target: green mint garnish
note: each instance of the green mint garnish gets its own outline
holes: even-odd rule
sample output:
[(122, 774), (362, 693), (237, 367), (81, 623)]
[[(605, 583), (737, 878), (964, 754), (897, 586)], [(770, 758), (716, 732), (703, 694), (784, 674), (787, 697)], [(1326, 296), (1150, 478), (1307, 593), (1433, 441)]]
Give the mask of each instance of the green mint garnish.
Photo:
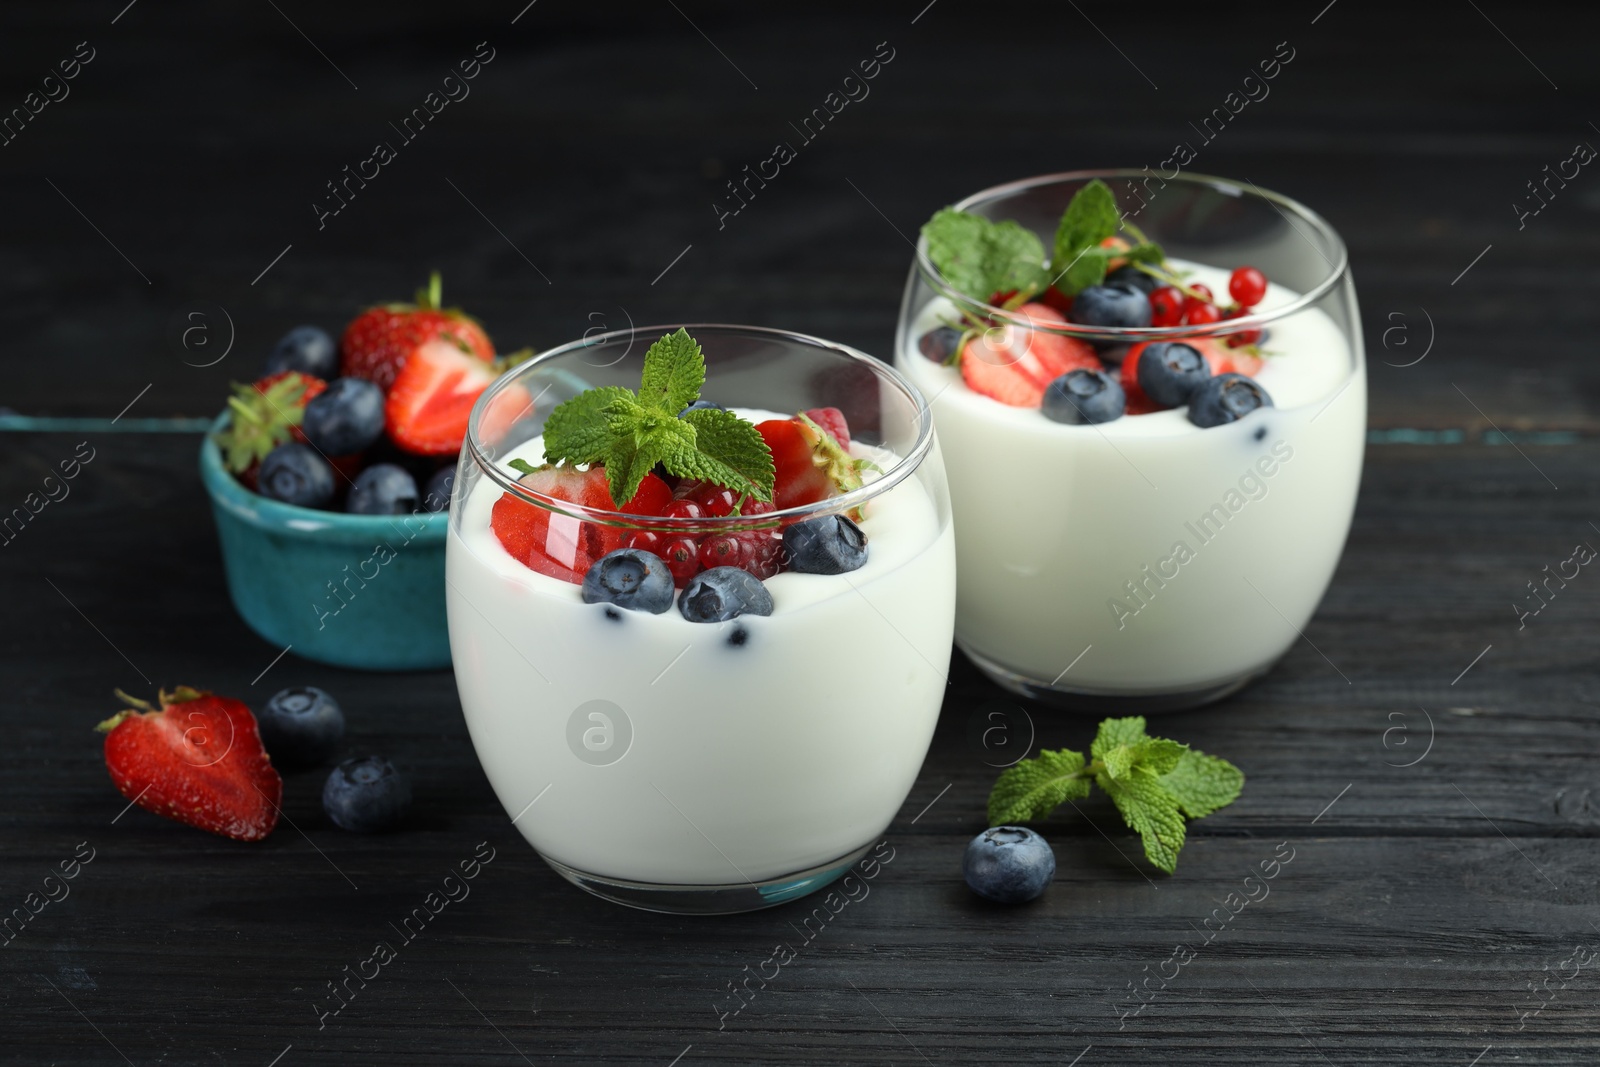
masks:
[[(1015, 293), (1003, 306), (1011, 310), (1052, 286), (1069, 296), (1105, 280), (1110, 260), (1121, 258), (1137, 264), (1164, 264), (1164, 252), (1134, 225), (1122, 219), (1110, 188), (1094, 178), (1073, 196), (1057, 228), (1049, 264), (1045, 263), (1043, 245), (1035, 234), (1013, 221), (994, 222), (980, 216), (947, 208), (936, 213), (921, 229), (928, 242), (929, 256), (947, 282), (959, 292), (984, 302), (997, 293)], [(1130, 239), (1128, 248), (1102, 248), (1099, 243), (1123, 231)]]
[(1243, 787), (1244, 775), (1228, 761), (1207, 755), (1178, 742), (1147, 735), (1143, 716), (1103, 720), (1091, 747), (1089, 760), (1073, 750), (1041, 751), (1037, 758), (1025, 760), (1006, 770), (995, 783), (988, 800), (988, 820), (992, 826), (1044, 819), (1062, 803), (1088, 798), (1091, 780), (1108, 794), (1129, 827), (1141, 835), (1147, 859), (1157, 868), (1172, 874), (1185, 839), (1185, 818), (1200, 818), (1234, 802)]
[(678, 413), (697, 400), (706, 375), (701, 347), (681, 328), (654, 343), (646, 354), (639, 393), (616, 385), (590, 389), (556, 407), (545, 424), (544, 449), (548, 463), (604, 464), (611, 498), (619, 507), (633, 498), (645, 476), (659, 463), (673, 476), (710, 481), (763, 501), (771, 501), (776, 473), (770, 451), (754, 425), (727, 410), (701, 408), (679, 418)]
[(1013, 221), (994, 222), (980, 216), (947, 208), (936, 213), (921, 229), (927, 239), (930, 258), (948, 283), (959, 292), (985, 302), (994, 294), (1016, 290), (1030, 294), (1040, 292), (1049, 281), (1044, 269), (1044, 248), (1037, 235)]

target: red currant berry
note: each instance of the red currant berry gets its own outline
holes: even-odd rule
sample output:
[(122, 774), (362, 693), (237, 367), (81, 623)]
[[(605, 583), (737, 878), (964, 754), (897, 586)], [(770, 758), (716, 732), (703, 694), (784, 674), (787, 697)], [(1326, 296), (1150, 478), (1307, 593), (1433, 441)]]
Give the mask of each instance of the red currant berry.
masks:
[(1257, 329), (1241, 330), (1235, 334), (1228, 336), (1225, 340), (1230, 347), (1239, 347), (1259, 343), (1261, 336), (1261, 330)]
[(699, 552), (699, 545), (694, 539), (685, 537), (676, 539), (666, 544), (660, 554), (673, 574), (675, 585), (680, 588), (686, 585), (692, 577), (700, 571)]
[(705, 511), (701, 504), (692, 500), (683, 499), (673, 501), (664, 508), (662, 513), (664, 517), (683, 520), (698, 520), (704, 517)]
[(1218, 322), (1221, 318), (1221, 311), (1213, 304), (1201, 304), (1197, 303), (1187, 308), (1184, 314), (1183, 323), (1189, 325), (1203, 325)]
[(738, 536), (730, 534), (709, 536), (701, 543), (698, 553), (698, 559), (701, 566), (707, 569), (723, 566), (741, 566), (747, 556), (747, 546)]
[(630, 536), (627, 543), (627, 547), (647, 551), (659, 556), (663, 553), (662, 545), (666, 542), (662, 534), (651, 531), (637, 531)]
[(1243, 266), (1233, 270), (1229, 280), (1229, 291), (1233, 298), (1241, 305), (1248, 308), (1257, 305), (1266, 295), (1267, 281), (1263, 273), (1253, 267)]
[(1196, 295), (1190, 296), (1186, 294), (1184, 306), (1185, 310), (1196, 306), (1214, 304), (1214, 297), (1209, 288), (1203, 284), (1194, 284), (1187, 287)]
[(1169, 286), (1163, 286), (1153, 291), (1148, 298), (1152, 307), (1152, 326), (1171, 326), (1179, 324), (1181, 320), (1185, 299), (1184, 295), (1176, 288)]
[(730, 515), (739, 497), (733, 490), (708, 483), (704, 483), (692, 494), (691, 499), (700, 504), (705, 516), (720, 517)]

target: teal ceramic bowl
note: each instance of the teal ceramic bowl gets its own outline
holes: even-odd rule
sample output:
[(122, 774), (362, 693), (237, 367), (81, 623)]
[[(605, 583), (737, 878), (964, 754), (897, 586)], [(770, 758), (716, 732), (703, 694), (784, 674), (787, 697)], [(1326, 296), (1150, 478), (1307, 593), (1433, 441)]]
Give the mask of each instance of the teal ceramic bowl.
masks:
[(267, 499), (245, 488), (226, 471), (212, 434), (226, 423), (226, 413), (215, 421), (201, 446), (200, 471), (212, 503), (231, 599), (241, 618), (262, 638), (308, 659), (337, 666), (370, 670), (421, 670), (446, 668), (451, 664), (445, 609), (445, 546), (449, 512), (386, 517), (356, 515), (299, 507)]

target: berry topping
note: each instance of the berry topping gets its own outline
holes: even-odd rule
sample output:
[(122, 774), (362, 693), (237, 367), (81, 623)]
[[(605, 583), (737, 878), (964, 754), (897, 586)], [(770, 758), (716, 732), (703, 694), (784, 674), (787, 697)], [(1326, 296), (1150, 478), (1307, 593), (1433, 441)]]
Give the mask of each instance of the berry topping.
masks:
[(1122, 362), (1119, 371), (1118, 380), (1123, 389), (1125, 397), (1125, 415), (1141, 415), (1161, 410), (1160, 406), (1151, 401), (1144, 393), (1138, 382), (1137, 371), (1140, 356), (1143, 350), (1149, 346), (1149, 342), (1142, 342), (1131, 347)]
[(1238, 304), (1245, 308), (1250, 308), (1260, 303), (1266, 294), (1267, 281), (1262, 272), (1250, 266), (1241, 266), (1232, 272), (1229, 279), (1229, 293)]
[[(1038, 407), (1048, 382), (1073, 369), (1101, 369), (1102, 364), (1089, 344), (1077, 338), (1007, 324), (977, 333), (965, 346), (962, 357), (962, 375), (969, 388), (1011, 406)], [(1040, 326), (1064, 327), (1068, 322), (1061, 314), (1042, 304), (1027, 304), (1016, 310), (1027, 320)]]
[(1257, 382), (1240, 374), (1227, 373), (1208, 380), (1201, 384), (1189, 399), (1188, 417), (1190, 422), (1201, 428), (1210, 428), (1235, 421), (1260, 408), (1274, 406), (1271, 398)]
[(282, 781), (265, 751), (251, 710), (241, 702), (180, 685), (173, 693), (160, 693), (160, 708), (118, 692), (118, 696), (137, 710), (123, 710), (97, 726), (105, 734), (104, 755), (112, 781), (123, 795), (150, 812), (223, 836), (250, 842), (265, 838), (275, 827), (282, 798)]
[(782, 543), (790, 569), (796, 572), (829, 575), (837, 575), (858, 569), (865, 564), (867, 557), (867, 539), (857, 524), (844, 515), (826, 515), (793, 523), (783, 530)]
[(1210, 377), (1210, 369), (1205, 359), (1197, 349), (1190, 344), (1179, 342), (1157, 342), (1146, 345), (1138, 355), (1136, 371), (1137, 380), (1144, 394), (1155, 404), (1168, 408), (1183, 405), (1196, 387)]
[(678, 411), (678, 417), (681, 418), (694, 411), (701, 410), (714, 410), (723, 411), (727, 409), (722, 406), (707, 400), (697, 400)]
[(291, 330), (278, 341), (266, 362), (265, 373), (269, 375), (287, 371), (296, 371), (330, 380), (338, 375), (338, 354), (334, 341), (326, 331), (311, 325), (300, 325)]
[(771, 615), (774, 607), (772, 597), (760, 580), (741, 568), (724, 566), (705, 571), (692, 579), (679, 597), (680, 613), (690, 622), (710, 623), (727, 621), (742, 615)]
[(1160, 327), (1179, 325), (1183, 315), (1185, 296), (1181, 291), (1171, 286), (1163, 286), (1150, 293), (1149, 299), (1152, 309), (1152, 325)]
[(1130, 264), (1118, 268), (1107, 275), (1106, 285), (1119, 285), (1137, 289), (1147, 297), (1163, 284), (1160, 281)]
[(1119, 381), (1103, 371), (1074, 370), (1052, 381), (1045, 391), (1041, 410), (1046, 417), (1056, 422), (1070, 424), (1097, 424), (1115, 420), (1124, 414), (1126, 403), (1124, 390)]
[[(625, 530), (554, 513), (508, 492), (493, 505), (490, 527), (509, 555), (537, 572), (579, 585), (594, 562), (621, 545), (628, 535)], [(615, 510), (604, 469), (594, 468), (583, 470), (562, 466), (534, 468), (523, 463), (519, 483), (538, 496), (595, 510)], [(619, 510), (635, 515), (657, 515), (671, 502), (671, 490), (654, 474), (646, 474), (633, 498)]]
[(384, 411), (388, 432), (395, 444), (405, 451), (423, 455), (455, 455), (460, 450), (466, 434), (470, 412), (477, 398), (497, 376), (492, 364), (462, 350), (453, 339), (435, 339), (418, 347), (393, 379)]
[(862, 463), (851, 457), (830, 434), (803, 415), (795, 419), (767, 420), (755, 426), (770, 451), (775, 471), (773, 503), (777, 509), (786, 509), (812, 503), (860, 487)]
[(1219, 308), (1213, 304), (1193, 302), (1186, 309), (1183, 316), (1182, 324), (1189, 325), (1205, 325), (1221, 321), (1222, 314)]
[(686, 586), (702, 568), (699, 556), (699, 544), (694, 538), (685, 536), (669, 540), (662, 546), (661, 555), (673, 576), (675, 586), (680, 588)]
[(257, 489), (262, 496), (303, 507), (318, 508), (326, 506), (333, 498), (335, 491), (334, 472), (325, 459), (309, 446), (295, 442), (288, 442), (273, 449), (261, 463), (257, 476)]
[(291, 440), (305, 441), (299, 429), (306, 405), (326, 389), (326, 382), (320, 378), (294, 371), (283, 371), (265, 377), (249, 385), (235, 384), (229, 402), (229, 423), (216, 437), (228, 470), (253, 487), (256, 468), (275, 447)]
[(1087, 287), (1078, 294), (1072, 306), (1071, 320), (1076, 323), (1090, 326), (1124, 328), (1149, 326), (1152, 319), (1152, 306), (1144, 291), (1131, 285), (1107, 284)]
[(344, 456), (362, 451), (375, 442), (384, 430), (385, 414), (384, 395), (372, 382), (357, 378), (340, 378), (329, 383), (328, 387), (306, 404), (300, 428), (308, 442), (327, 456)]
[(357, 833), (371, 833), (388, 829), (400, 823), (408, 812), (412, 798), (411, 782), (383, 756), (370, 755), (346, 759), (335, 767), (323, 785), (322, 802), (325, 813), (340, 828)]
[(1185, 312), (1200, 305), (1214, 305), (1215, 301), (1211, 290), (1205, 284), (1195, 283), (1187, 287), (1194, 295), (1185, 295)]
[(268, 700), (257, 716), (261, 740), (272, 759), (286, 766), (311, 766), (323, 763), (332, 757), (345, 732), (345, 719), (338, 703), (326, 692), (316, 687), (304, 686), (281, 690)]
[(1056, 860), (1048, 843), (1034, 831), (1022, 827), (1003, 826), (990, 829), (974, 838), (968, 845), (963, 860), (963, 875), (969, 887), (977, 894), (989, 900), (1005, 904), (1023, 903), (1038, 898), (1050, 884), (1056, 869)]
[(951, 326), (940, 326), (922, 335), (918, 343), (919, 351), (929, 360), (939, 363), (949, 362), (954, 355), (961, 338), (961, 331)]
[(403, 468), (391, 463), (379, 463), (366, 468), (357, 475), (347, 494), (345, 509), (349, 513), (371, 515), (388, 515), (411, 514), (419, 509), (419, 492), (414, 477)]
[(386, 390), (391, 387), (401, 369), (424, 344), (442, 338), (487, 365), (494, 357), (494, 347), (480, 324), (457, 309), (441, 309), (441, 282), (439, 273), (431, 275), (429, 289), (418, 291), (415, 304), (389, 304), (368, 309), (348, 325), (340, 341), (342, 375), (368, 379)]
[(666, 563), (656, 554), (636, 548), (629, 547), (614, 550), (595, 562), (585, 574), (582, 585), (582, 597), (585, 603), (609, 603), (625, 609), (660, 614), (671, 608), (675, 592), (673, 576)]
[[(817, 426), (828, 432), (841, 447), (848, 448), (851, 442), (849, 427), (844, 415), (838, 408), (828, 407), (806, 410), (803, 414), (803, 418), (808, 419)], [(795, 421), (801, 421), (802, 416), (797, 416)]]
[(700, 543), (697, 558), (703, 570), (722, 566), (742, 567), (748, 551), (747, 543), (735, 534), (718, 534), (704, 538)]
[(1240, 347), (1259, 344), (1261, 340), (1263, 331), (1259, 329), (1248, 329), (1239, 331), (1226, 337), (1224, 342), (1231, 347)]

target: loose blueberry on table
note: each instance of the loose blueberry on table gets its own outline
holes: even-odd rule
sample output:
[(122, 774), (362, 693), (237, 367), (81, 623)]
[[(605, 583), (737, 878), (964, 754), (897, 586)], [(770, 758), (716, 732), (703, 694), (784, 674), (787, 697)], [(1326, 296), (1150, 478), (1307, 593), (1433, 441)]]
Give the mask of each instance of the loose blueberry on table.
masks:
[[(654, 343), (646, 353), (640, 392), (612, 386), (589, 390), (559, 405), (545, 422), (543, 466), (511, 459), (520, 490), (549, 501), (622, 517), (551, 528), (551, 512), (516, 492), (504, 492), (491, 508), (490, 528), (507, 554), (538, 573), (580, 586), (584, 602), (604, 606), (609, 620), (621, 621), (620, 609), (663, 615), (676, 602), (683, 620), (712, 624), (746, 616), (769, 616), (778, 608), (764, 582), (783, 571), (837, 576), (865, 565), (868, 550), (858, 508), (794, 519), (763, 518), (781, 511), (817, 505), (861, 487), (871, 464), (852, 455), (849, 424), (838, 408), (819, 408), (757, 423), (697, 397), (706, 375), (701, 347), (682, 328)], [(740, 628), (729, 644), (744, 645), (749, 632)]]
[(394, 828), (401, 823), (408, 812), (412, 801), (412, 791), (409, 779), (386, 758), (374, 754), (346, 759), (336, 766), (326, 780), (322, 795), (322, 803), (325, 813), (340, 828), (353, 832), (372, 833)]
[(1034, 831), (1023, 827), (1001, 826), (987, 830), (973, 839), (967, 847), (963, 861), (963, 875), (969, 887), (977, 894), (997, 903), (1008, 904), (1024, 903), (1038, 898), (1048, 886), (1056, 871), (1056, 859), (1048, 843)]
[(345, 733), (345, 718), (337, 701), (322, 689), (310, 685), (283, 689), (272, 696), (261, 709), (257, 717), (262, 742), (273, 759), (287, 766), (311, 766), (324, 763), (333, 756)]
[[(1228, 279), (1228, 303), (1219, 302), (1206, 285), (1188, 282), (1167, 262), (1163, 251), (1120, 214), (1111, 190), (1097, 178), (1083, 185), (1067, 207), (1048, 255), (1039, 236), (1012, 221), (996, 221), (950, 208), (939, 211), (922, 229), (928, 253), (946, 283), (959, 293), (960, 321), (943, 323), (919, 337), (918, 350), (933, 362), (956, 364), (970, 390), (1011, 407), (1037, 408), (1051, 421), (1073, 425), (1095, 424), (1184, 406), (1206, 378), (1223, 375), (1253, 377), (1263, 364), (1265, 331), (1255, 326), (1230, 330), (1217, 340), (1193, 337), (1177, 342), (1140, 343), (1088, 342), (1061, 331), (1076, 325), (1091, 329), (1204, 327), (1251, 314), (1267, 295), (1268, 281), (1261, 271), (1247, 265), (1234, 268)], [(1208, 414), (1189, 420), (1204, 429), (1243, 415), (1246, 394), (1240, 393), (1227, 420)], [(1258, 386), (1249, 394), (1256, 407), (1271, 405), (1270, 397)]]

